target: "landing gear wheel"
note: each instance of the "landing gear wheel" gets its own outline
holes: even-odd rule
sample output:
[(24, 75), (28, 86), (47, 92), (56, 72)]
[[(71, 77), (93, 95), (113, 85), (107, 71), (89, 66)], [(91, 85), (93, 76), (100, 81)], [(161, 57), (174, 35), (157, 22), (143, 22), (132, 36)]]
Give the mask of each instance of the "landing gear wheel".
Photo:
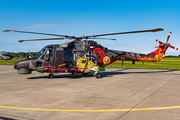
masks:
[(101, 75), (102, 74), (98, 73), (95, 75), (98, 80), (101, 76)]
[(83, 75), (88, 75), (88, 73), (83, 73)]
[(54, 78), (54, 75), (53, 74), (49, 74), (49, 78), (52, 78), (50, 79)]

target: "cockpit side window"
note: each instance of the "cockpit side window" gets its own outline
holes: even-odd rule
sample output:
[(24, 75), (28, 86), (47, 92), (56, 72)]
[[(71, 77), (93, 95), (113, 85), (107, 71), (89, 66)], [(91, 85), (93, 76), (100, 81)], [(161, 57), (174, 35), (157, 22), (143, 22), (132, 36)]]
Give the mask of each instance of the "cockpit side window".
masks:
[(45, 61), (48, 62), (52, 61), (53, 59), (53, 50), (52, 49), (48, 49), (45, 56)]
[(38, 51), (40, 52), (36, 54), (38, 55), (34, 56), (38, 58), (39, 57), (41, 57), (42, 60), (44, 56), (45, 49), (40, 50), (42, 51)]

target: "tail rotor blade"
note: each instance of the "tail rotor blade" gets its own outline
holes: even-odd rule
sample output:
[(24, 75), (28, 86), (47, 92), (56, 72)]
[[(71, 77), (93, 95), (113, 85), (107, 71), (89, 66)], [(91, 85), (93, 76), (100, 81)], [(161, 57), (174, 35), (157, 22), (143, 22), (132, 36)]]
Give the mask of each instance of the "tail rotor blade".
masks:
[(170, 36), (172, 32), (170, 31), (168, 36), (167, 39), (167, 43), (169, 40)]
[(162, 44), (164, 43), (156, 39), (156, 42), (160, 43), (158, 44)]
[(156, 39), (156, 42), (160, 44), (161, 46), (161, 44), (164, 45), (166, 45), (164, 43)]
[(168, 45), (168, 46), (176, 50), (177, 50), (179, 49), (169, 44)]
[(166, 48), (168, 44), (169, 39), (172, 32), (170, 31), (168, 36), (167, 39), (166, 43), (164, 47), (164, 50), (163, 55), (165, 55), (166, 49)]

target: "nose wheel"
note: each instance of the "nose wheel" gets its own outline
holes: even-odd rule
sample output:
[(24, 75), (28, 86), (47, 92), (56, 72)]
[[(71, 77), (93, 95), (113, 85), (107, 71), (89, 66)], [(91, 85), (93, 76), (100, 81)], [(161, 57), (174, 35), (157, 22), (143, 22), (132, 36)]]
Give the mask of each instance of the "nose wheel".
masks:
[(54, 75), (53, 74), (49, 74), (49, 76), (48, 77), (52, 79), (53, 77), (54, 79)]

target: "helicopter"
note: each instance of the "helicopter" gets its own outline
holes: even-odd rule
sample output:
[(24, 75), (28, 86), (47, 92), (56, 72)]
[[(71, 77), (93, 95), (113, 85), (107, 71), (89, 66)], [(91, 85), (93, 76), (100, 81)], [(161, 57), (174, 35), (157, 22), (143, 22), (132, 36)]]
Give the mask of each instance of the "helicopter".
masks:
[(156, 50), (148, 54), (135, 53), (131, 52), (121, 51), (115, 50), (111, 50), (99, 44), (95, 41), (89, 39), (102, 39), (115, 40), (117, 39), (103, 38), (99, 38), (100, 36), (104, 36), (124, 34), (134, 33), (151, 32), (155, 32), (162, 31), (165, 29), (159, 28), (155, 28), (157, 29), (145, 30), (125, 32), (114, 33), (104, 34), (85, 36), (75, 37), (77, 36), (62, 35), (45, 33), (33, 32), (24, 31), (10, 30), (5, 30), (2, 32), (15, 32), (24, 33), (37, 34), (55, 36), (59, 38), (36, 39), (23, 40), (19, 40), (19, 42), (31, 41), (54, 40), (58, 40), (71, 39), (72, 41), (61, 44), (49, 45), (46, 46), (39, 51), (35, 57), (26, 59), (19, 61), (14, 64), (14, 69), (17, 69), (18, 73), (21, 74), (31, 74), (33, 70), (42, 73), (49, 73), (49, 78), (54, 78), (54, 74), (57, 73), (71, 73), (72, 75), (76, 73), (81, 73), (85, 75), (88, 75), (88, 73), (94, 73), (95, 78), (100, 78), (101, 76), (100, 71), (105, 71), (105, 66), (106, 66), (118, 60), (126, 61), (134, 61), (132, 62), (138, 61), (159, 62), (163, 58), (164, 58), (166, 50), (170, 47), (171, 48), (178, 50), (179, 49), (173, 46), (168, 43), (171, 32), (168, 35), (166, 43), (164, 43), (158, 40), (155, 41), (159, 43), (159, 45)]
[(4, 58), (2, 59), (6, 60), (10, 60), (14, 57), (10, 55), (6, 52), (4, 51), (3, 51), (1, 52), (0, 53), (0, 59)]

